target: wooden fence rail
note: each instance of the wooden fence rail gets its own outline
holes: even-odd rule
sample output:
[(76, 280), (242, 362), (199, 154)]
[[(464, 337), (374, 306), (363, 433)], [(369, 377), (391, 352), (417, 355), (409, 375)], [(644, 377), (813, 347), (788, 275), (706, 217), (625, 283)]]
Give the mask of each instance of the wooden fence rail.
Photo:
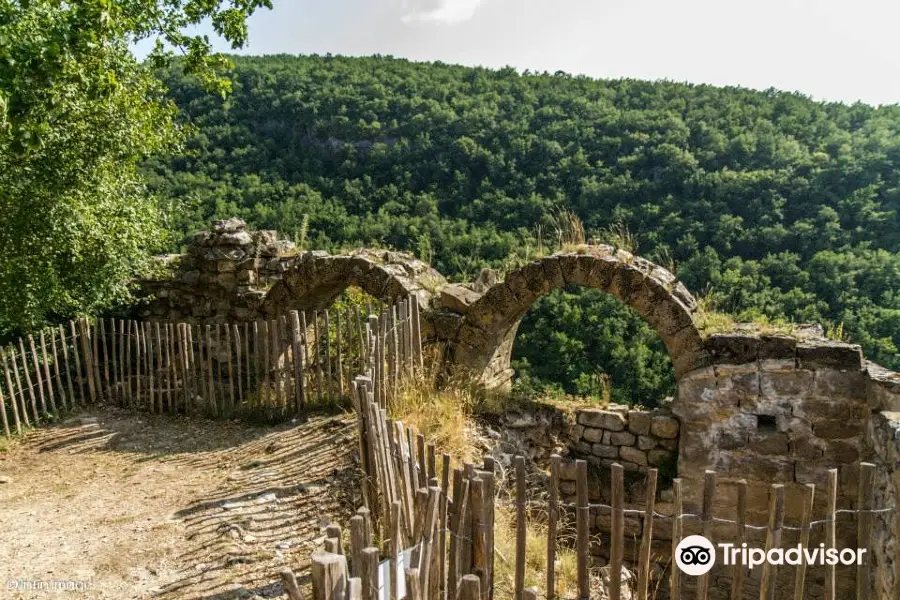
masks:
[[(383, 305), (364, 319), (357, 307), (319, 311), (293, 312), (265, 321), (209, 325), (149, 322), (120, 319), (81, 319), (29, 335), (0, 348), (0, 423), (7, 438), (24, 432), (27, 428), (57, 420), (65, 411), (103, 401), (155, 413), (178, 413), (228, 417), (252, 413), (277, 417), (304, 413), (310, 404), (333, 402), (349, 394), (352, 375), (378, 363), (377, 393), (382, 402), (423, 365), (417, 301), (411, 297), (393, 305)], [(372, 330), (369, 323), (377, 323), (378, 330)]]

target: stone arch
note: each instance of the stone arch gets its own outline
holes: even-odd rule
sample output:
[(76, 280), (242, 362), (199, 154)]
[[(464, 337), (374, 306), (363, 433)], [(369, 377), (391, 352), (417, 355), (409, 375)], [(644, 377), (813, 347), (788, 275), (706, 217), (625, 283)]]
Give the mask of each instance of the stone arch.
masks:
[(530, 263), (507, 275), (505, 280), (494, 285), (468, 308), (459, 329), (455, 355), (456, 362), (478, 376), (486, 387), (493, 388), (507, 386), (512, 376), (510, 365), (511, 352), (520, 320), (535, 301), (552, 291), (573, 284), (600, 289), (611, 294), (633, 309), (656, 330), (668, 351), (678, 378), (703, 364), (707, 355), (699, 332), (694, 324), (692, 316), (698, 305), (688, 290), (667, 270), (647, 260), (609, 246), (581, 246), (577, 251), (558, 253)]
[(280, 315), (289, 310), (321, 310), (327, 308), (348, 286), (355, 285), (373, 297), (389, 301), (414, 296), (423, 311), (428, 307), (434, 291), (447, 283), (442, 275), (422, 261), (409, 254), (383, 250), (361, 249), (346, 255), (333, 255), (323, 252), (308, 252), (302, 255), (284, 274), (266, 295), (261, 304), (261, 312), (268, 316)]

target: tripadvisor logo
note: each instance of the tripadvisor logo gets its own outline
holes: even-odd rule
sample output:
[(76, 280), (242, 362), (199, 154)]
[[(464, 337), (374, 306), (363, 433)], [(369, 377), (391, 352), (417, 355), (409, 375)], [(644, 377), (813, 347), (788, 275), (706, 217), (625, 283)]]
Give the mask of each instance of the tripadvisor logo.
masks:
[[(789, 548), (772, 548), (767, 553), (764, 549), (749, 547), (745, 542), (739, 547), (731, 543), (719, 543), (717, 547), (721, 550), (722, 564), (727, 565), (744, 565), (750, 569), (767, 563), (773, 565), (823, 565), (834, 566), (839, 564), (846, 565), (861, 565), (867, 549), (846, 549), (827, 548), (822, 544), (813, 548), (804, 548), (799, 544)], [(712, 543), (705, 537), (698, 535), (691, 535), (681, 540), (676, 549), (674, 558), (679, 569), (687, 575), (696, 576), (702, 575), (710, 571), (716, 562), (716, 550)]]
[(711, 570), (715, 563), (715, 549), (712, 543), (705, 537), (698, 535), (691, 535), (681, 540), (676, 549), (675, 560), (681, 571), (688, 575), (695, 576), (703, 575)]

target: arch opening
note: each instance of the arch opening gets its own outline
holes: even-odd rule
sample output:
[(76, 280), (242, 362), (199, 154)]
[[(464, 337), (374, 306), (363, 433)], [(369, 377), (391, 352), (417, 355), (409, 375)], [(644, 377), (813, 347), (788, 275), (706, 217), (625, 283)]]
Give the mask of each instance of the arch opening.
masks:
[(599, 402), (638, 405), (654, 409), (664, 398), (674, 396), (676, 389), (675, 375), (671, 360), (662, 341), (653, 329), (625, 304), (601, 290), (579, 286), (568, 286), (552, 291), (535, 302), (523, 317), (514, 337), (510, 366), (514, 372), (512, 387), (515, 395), (524, 397), (573, 396)]
[(393, 251), (362, 249), (347, 255), (331, 255), (321, 252), (307, 252), (284, 274), (282, 278), (265, 296), (261, 308), (263, 314), (276, 315), (291, 310), (325, 310), (348, 288), (356, 287), (372, 298), (387, 302), (393, 302), (413, 296), (418, 301), (421, 309), (426, 309), (434, 291), (447, 283), (442, 275), (420, 260), (408, 254)]
[(702, 340), (692, 318), (697, 303), (684, 286), (671, 273), (647, 260), (608, 246), (581, 246), (576, 252), (562, 252), (534, 261), (511, 273), (501, 282), (492, 287), (471, 306), (460, 329), (456, 355), (457, 362), (474, 374), (489, 388), (509, 388), (513, 375), (511, 363), (513, 347), (520, 322), (534, 303), (554, 291), (571, 286), (593, 288), (612, 295), (639, 315), (659, 336), (672, 362), (676, 378), (698, 366), (705, 358)]

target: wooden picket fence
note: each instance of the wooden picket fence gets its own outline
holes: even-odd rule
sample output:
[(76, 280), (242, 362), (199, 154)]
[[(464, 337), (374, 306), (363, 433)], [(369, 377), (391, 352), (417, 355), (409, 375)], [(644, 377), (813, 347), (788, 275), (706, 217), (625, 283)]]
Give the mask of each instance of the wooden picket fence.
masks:
[[(378, 493), (387, 498), (375, 503), (375, 513), (362, 506), (350, 520), (349, 549), (342, 548), (342, 528), (333, 524), (326, 529), (325, 547), (311, 556), (313, 600), (490, 600), (494, 595), (494, 525), (496, 500), (495, 462), (488, 457), (481, 466), (469, 464), (450, 470), (450, 456), (442, 454), (442, 469), (435, 470), (435, 448), (400, 423), (381, 420), (380, 409), (369, 410), (382, 425), (381, 433), (393, 430), (398, 434), (392, 441), (376, 442), (376, 469), (366, 484), (381, 476)], [(785, 487), (780, 484), (771, 485), (768, 523), (762, 526), (746, 523), (747, 482), (740, 482), (734, 522), (734, 537), (726, 540), (713, 536), (713, 525), (726, 520), (712, 517), (716, 488), (716, 472), (706, 472), (701, 514), (684, 513), (682, 480), (674, 479), (674, 514), (663, 515), (656, 512), (657, 470), (651, 468), (646, 475), (646, 495), (643, 509), (625, 509), (624, 470), (620, 464), (611, 464), (611, 505), (589, 504), (587, 461), (572, 460), (577, 476), (577, 501), (573, 504), (559, 502), (558, 483), (563, 460), (556, 454), (552, 458), (545, 504), (528, 501), (524, 457), (514, 457), (516, 534), (513, 599), (537, 600), (537, 588), (525, 588), (526, 528), (532, 510), (537, 509), (547, 530), (544, 599), (555, 600), (563, 595), (555, 582), (559, 527), (572, 527), (568, 519), (574, 511), (575, 549), (577, 561), (577, 599), (591, 599), (590, 511), (594, 508), (608, 509), (611, 517), (610, 554), (606, 591), (609, 600), (656, 598), (661, 587), (669, 599), (689, 597), (705, 600), (710, 596), (710, 573), (694, 578), (688, 593), (682, 572), (671, 563), (666, 581), (652, 579), (651, 556), (655, 520), (668, 520), (672, 523), (671, 556), (685, 535), (685, 520), (694, 520), (693, 531), (716, 543), (731, 542), (739, 549), (751, 530), (766, 530), (765, 552), (780, 546), (784, 530), (799, 530), (799, 543), (807, 548), (813, 526), (824, 525), (826, 547), (835, 547), (838, 514), (855, 515), (858, 545), (869, 556), (873, 514), (893, 510), (872, 508), (874, 464), (861, 463), (859, 509), (837, 510), (837, 469), (830, 469), (825, 493), (829, 515), (821, 521), (811, 521), (815, 485), (808, 484), (800, 527), (785, 526)], [(780, 567), (763, 564), (758, 595), (745, 589), (747, 566), (730, 566), (731, 587), (729, 598), (740, 600), (748, 593), (763, 600), (773, 599), (778, 569), (795, 568), (794, 589), (780, 592), (796, 600), (807, 598), (807, 566)], [(642, 522), (638, 561), (625, 565), (625, 515), (638, 516)], [(870, 580), (870, 560), (856, 567), (856, 600), (875, 599)], [(825, 600), (837, 600), (836, 566), (827, 565), (825, 580)], [(387, 558), (389, 581), (378, 581), (380, 556)], [(295, 578), (288, 568), (280, 573), (287, 591)], [(638, 574), (636, 580), (623, 576), (625, 566)], [(405, 578), (405, 593), (401, 593), (398, 578)], [(372, 540), (381, 539), (380, 548)]]
[[(487, 456), (482, 465), (466, 464), (452, 468), (450, 454), (438, 454), (435, 444), (402, 422), (388, 419), (389, 387), (379, 369), (377, 346), (385, 346), (378, 333), (372, 336), (367, 369), (350, 384), (359, 427), (359, 451), (363, 474), (363, 506), (350, 520), (349, 549), (343, 547), (341, 527), (332, 523), (326, 530), (325, 550), (314, 552), (311, 562), (314, 600), (492, 600), (495, 590), (495, 557), (494, 528), (499, 485), (495, 460)], [(682, 479), (673, 479), (674, 511), (669, 516), (656, 512), (658, 471), (647, 470), (643, 509), (625, 509), (624, 466), (612, 463), (610, 505), (589, 503), (587, 461), (577, 459), (565, 464), (560, 456), (553, 455), (544, 502), (529, 501), (526, 491), (526, 463), (523, 457), (514, 457), (516, 533), (514, 600), (536, 600), (539, 590), (525, 587), (526, 531), (530, 513), (540, 513), (547, 531), (544, 599), (555, 600), (559, 594), (555, 571), (560, 527), (572, 528), (574, 519), (578, 600), (591, 599), (591, 509), (606, 510), (611, 518), (609, 570), (606, 582), (608, 598), (650, 600), (667, 582), (666, 598), (685, 598), (684, 575), (672, 564), (666, 581), (652, 581), (651, 558), (655, 520), (668, 520), (671, 525), (671, 556), (675, 556), (678, 543), (686, 536), (685, 520), (693, 520), (689, 529), (716, 543), (729, 541), (740, 547), (754, 530), (766, 532), (765, 550), (780, 547), (784, 530), (797, 530), (800, 543), (807, 548), (813, 526), (823, 526), (826, 547), (835, 548), (838, 514), (851, 514), (855, 517), (858, 548), (869, 550), (874, 514), (898, 509), (874, 507), (874, 464), (860, 463), (858, 508), (837, 510), (838, 469), (828, 470), (825, 494), (828, 515), (821, 521), (811, 521), (816, 485), (806, 485), (800, 527), (785, 526), (785, 486), (771, 484), (767, 522), (758, 526), (746, 522), (747, 482), (738, 482), (734, 521), (713, 517), (718, 478), (714, 471), (705, 471), (701, 514), (684, 513)], [(637, 560), (628, 565), (637, 581), (624, 581), (626, 515), (640, 519), (642, 527)], [(870, 578), (870, 560), (865, 560), (856, 571), (856, 599), (874, 599)], [(559, 477), (563, 468), (576, 474), (576, 503), (560, 503)], [(777, 567), (766, 563), (762, 570), (758, 597), (762, 600), (774, 599)], [(730, 567), (732, 600), (745, 598), (746, 566)], [(806, 565), (796, 567), (792, 599), (803, 600), (808, 582)], [(706, 600), (709, 596), (709, 572), (691, 581), (691, 597)], [(825, 600), (837, 600), (836, 565), (826, 567)], [(292, 600), (302, 598), (292, 570), (281, 571), (284, 588)], [(730, 540), (715, 539), (713, 526), (730, 522), (735, 534)], [(388, 576), (379, 581), (380, 557), (386, 557)], [(377, 319), (371, 319), (371, 331), (381, 331)]]
[(241, 323), (208, 325), (136, 321), (121, 319), (80, 319), (18, 339), (0, 350), (0, 417), (5, 437), (23, 433), (27, 428), (55, 420), (74, 407), (106, 402), (156, 413), (202, 414), (213, 417), (263, 413), (272, 417), (304, 413), (310, 404), (327, 404), (349, 395), (350, 376), (377, 362), (378, 395), (384, 398), (423, 365), (418, 302), (411, 297), (390, 305), (368, 306), (365, 319), (358, 307), (336, 310), (290, 312), (275, 319)]

